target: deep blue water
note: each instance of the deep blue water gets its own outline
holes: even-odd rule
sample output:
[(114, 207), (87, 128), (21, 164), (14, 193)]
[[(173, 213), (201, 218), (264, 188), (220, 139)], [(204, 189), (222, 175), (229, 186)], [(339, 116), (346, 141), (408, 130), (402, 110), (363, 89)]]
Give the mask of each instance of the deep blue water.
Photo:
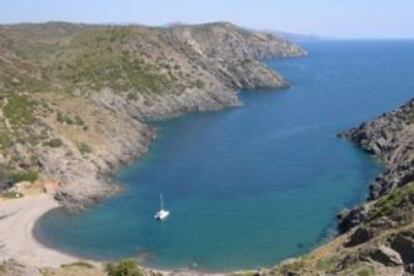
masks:
[[(341, 209), (363, 200), (367, 193), (369, 183), (382, 168), (377, 162), (352, 145), (335, 137), (338, 132), (400, 105), (411, 97), (414, 91), (414, 41), (327, 41), (306, 43), (302, 45), (310, 52), (309, 57), (268, 62), (294, 84), (289, 90), (268, 90), (246, 91), (239, 94), (245, 106), (216, 112), (193, 114), (158, 124), (158, 137), (147, 155), (119, 173), (118, 178), (125, 186), (124, 192), (79, 215), (68, 214), (62, 211), (52, 211), (37, 224), (36, 235), (47, 245), (81, 256), (102, 259), (115, 259), (128, 256), (144, 256), (143, 262), (150, 266), (171, 268), (196, 266), (205, 270), (224, 270), (270, 266), (285, 258), (304, 253), (322, 242), (334, 227), (336, 213)], [(158, 196), (161, 191), (164, 195), (166, 206), (173, 213), (167, 221), (160, 223), (154, 221), (153, 216), (158, 207)]]

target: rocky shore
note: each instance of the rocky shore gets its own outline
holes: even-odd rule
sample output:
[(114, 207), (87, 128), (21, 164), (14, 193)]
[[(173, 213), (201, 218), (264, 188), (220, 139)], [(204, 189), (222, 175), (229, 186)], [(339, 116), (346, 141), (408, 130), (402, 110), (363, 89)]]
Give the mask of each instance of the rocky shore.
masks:
[(265, 272), (260, 275), (320, 275), (324, 273), (332, 275), (414, 275), (414, 269), (414, 107), (414, 99), (391, 112), (385, 113), (373, 120), (337, 135), (354, 143), (368, 153), (377, 157), (385, 166), (385, 170), (371, 183), (369, 196), (366, 201), (350, 210), (345, 210), (338, 214), (338, 228), (341, 235), (305, 256), (292, 260), (284, 262), (274, 269)]
[(337, 136), (354, 143), (368, 153), (378, 158), (385, 165), (385, 170), (375, 179), (370, 187), (370, 194), (366, 201), (350, 210), (343, 210), (338, 216), (338, 223), (339, 235), (306, 255), (284, 261), (273, 268), (255, 271), (241, 272), (238, 275), (381, 275), (405, 276), (414, 274), (414, 108), (414, 99), (393, 111), (385, 113), (373, 120), (339, 134)]
[[(342, 133), (338, 136), (352, 142), (361, 147), (364, 151), (377, 157), (383, 162), (386, 168), (374, 181), (370, 186), (369, 197), (367, 200), (368, 203), (376, 200), (390, 193), (396, 189), (414, 181), (414, 100), (411, 100), (399, 108), (393, 111), (384, 114), (372, 121), (363, 123), (359, 126)], [(339, 227), (342, 232), (345, 232), (354, 226), (366, 220), (368, 211), (367, 204), (364, 204), (340, 215)]]

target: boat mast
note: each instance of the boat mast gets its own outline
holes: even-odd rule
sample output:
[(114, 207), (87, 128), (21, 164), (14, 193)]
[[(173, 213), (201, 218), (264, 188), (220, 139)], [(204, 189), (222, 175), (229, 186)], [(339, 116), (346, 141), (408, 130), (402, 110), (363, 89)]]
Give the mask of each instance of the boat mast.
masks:
[(163, 200), (162, 193), (160, 193), (160, 209), (163, 210)]

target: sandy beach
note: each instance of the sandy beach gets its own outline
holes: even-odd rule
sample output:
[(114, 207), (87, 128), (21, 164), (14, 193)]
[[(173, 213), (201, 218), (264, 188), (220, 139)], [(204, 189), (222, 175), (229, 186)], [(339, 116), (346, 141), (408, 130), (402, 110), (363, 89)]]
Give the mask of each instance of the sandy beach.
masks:
[(48, 248), (39, 243), (33, 236), (33, 228), (37, 219), (47, 212), (59, 206), (57, 202), (49, 195), (45, 194), (41, 194), (19, 199), (0, 201), (0, 261), (12, 258), (23, 264), (40, 267), (47, 266), (57, 267), (62, 264), (77, 261), (76, 258), (60, 252)]
[[(72, 263), (80, 260), (80, 259), (47, 247), (38, 242), (33, 235), (33, 228), (37, 219), (52, 209), (59, 207), (58, 203), (49, 194), (40, 194), (12, 200), (0, 200), (0, 261), (4, 261), (10, 259), (15, 259), (21, 264), (31, 267), (53, 267), (57, 268), (63, 264)], [(206, 273), (190, 270), (166, 271), (168, 270), (150, 270), (160, 272), (164, 275), (181, 275), (185, 276), (192, 275), (206, 275)], [(210, 275), (224, 275), (220, 273)]]

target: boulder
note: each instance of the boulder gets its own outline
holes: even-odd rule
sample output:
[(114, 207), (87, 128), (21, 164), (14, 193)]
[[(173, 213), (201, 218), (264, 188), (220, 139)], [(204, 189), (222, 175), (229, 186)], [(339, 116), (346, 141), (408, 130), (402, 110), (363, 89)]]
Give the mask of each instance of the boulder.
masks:
[(405, 265), (414, 264), (414, 232), (410, 231), (406, 231), (399, 233), (391, 240), (390, 244), (392, 249), (399, 253)]
[(351, 235), (349, 239), (345, 244), (345, 247), (352, 247), (358, 245), (359, 245), (368, 241), (374, 236), (373, 230), (367, 227), (358, 227)]
[(368, 210), (366, 206), (362, 205), (354, 208), (350, 210), (345, 209), (338, 214), (337, 215), (338, 225), (338, 229), (340, 233), (344, 233), (363, 222), (368, 218)]
[(392, 249), (392, 248), (382, 245), (380, 247), (375, 249), (371, 252), (370, 252), (369, 256), (372, 260), (380, 263), (386, 266), (401, 266), (403, 265), (403, 261), (399, 253)]

